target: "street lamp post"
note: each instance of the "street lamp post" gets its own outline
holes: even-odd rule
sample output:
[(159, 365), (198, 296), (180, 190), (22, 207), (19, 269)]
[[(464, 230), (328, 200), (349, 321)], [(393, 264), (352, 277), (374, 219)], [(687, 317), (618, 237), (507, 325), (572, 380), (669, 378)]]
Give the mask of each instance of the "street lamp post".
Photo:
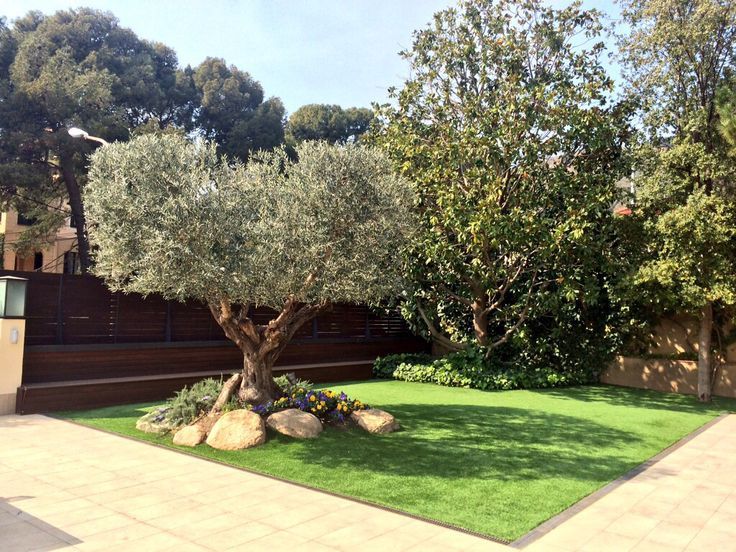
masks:
[(93, 136), (84, 130), (76, 127), (72, 127), (68, 129), (69, 135), (74, 138), (81, 138), (85, 140), (94, 141), (99, 143), (104, 146), (110, 143), (101, 138)]

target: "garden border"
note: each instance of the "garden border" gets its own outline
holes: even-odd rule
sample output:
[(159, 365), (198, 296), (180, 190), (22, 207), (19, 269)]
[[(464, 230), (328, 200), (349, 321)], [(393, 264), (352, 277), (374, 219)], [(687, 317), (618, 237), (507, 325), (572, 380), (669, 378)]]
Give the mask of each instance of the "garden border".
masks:
[(516, 540), (507, 544), (512, 548), (523, 549), (544, 536), (554, 529), (644, 471), (677, 450), (702, 433), (728, 416), (728, 411), (723, 413), (701, 426), (652, 457), (596, 491), (588, 495), (553, 517), (544, 522), (528, 533)]

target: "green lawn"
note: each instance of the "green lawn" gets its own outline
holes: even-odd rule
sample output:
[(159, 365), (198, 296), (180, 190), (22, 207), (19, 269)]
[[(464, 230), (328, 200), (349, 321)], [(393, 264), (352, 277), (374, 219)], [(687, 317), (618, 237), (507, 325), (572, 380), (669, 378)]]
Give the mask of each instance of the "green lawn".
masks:
[[(299, 441), (273, 434), (262, 447), (238, 452), (217, 451), (205, 445), (187, 451), (304, 484), (363, 499), (500, 538), (514, 540), (592, 492), (631, 469), (726, 410), (735, 410), (735, 401), (718, 400), (706, 407), (690, 397), (601, 386), (591, 386), (553, 390), (488, 392), (393, 381), (374, 381), (330, 386), (394, 414), (404, 428), (398, 433), (375, 437), (356, 430), (327, 429), (316, 441)], [(142, 404), (63, 414), (67, 418), (84, 424), (172, 447), (171, 439), (142, 434), (135, 429), (135, 421), (152, 404)]]

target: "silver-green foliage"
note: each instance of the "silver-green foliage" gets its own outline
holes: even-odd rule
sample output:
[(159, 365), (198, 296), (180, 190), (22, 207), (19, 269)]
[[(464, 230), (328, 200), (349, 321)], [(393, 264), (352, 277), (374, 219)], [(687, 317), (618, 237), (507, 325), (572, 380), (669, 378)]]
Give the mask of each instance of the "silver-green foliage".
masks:
[(145, 294), (158, 292), (169, 298), (264, 305), (280, 310), (288, 297), (303, 302), (377, 302), (398, 293), (400, 282), (396, 259), (412, 226), (409, 210), (412, 201), (408, 184), (394, 175), (384, 154), (367, 147), (305, 143), (297, 146), (298, 163), (290, 160), (283, 151), (255, 155), (247, 165), (219, 160), (214, 145), (203, 142), (191, 143), (184, 137), (172, 135), (144, 135), (126, 143), (116, 143), (98, 150), (93, 157), (85, 199), (91, 223), (91, 238), (96, 247), (95, 270), (114, 289)]
[(217, 398), (223, 384), (222, 379), (207, 378), (196, 383), (189, 387), (185, 386), (182, 390), (176, 392), (174, 397), (170, 399), (159, 410), (160, 421), (164, 420), (173, 427), (177, 427), (189, 424), (203, 414), (209, 411)]

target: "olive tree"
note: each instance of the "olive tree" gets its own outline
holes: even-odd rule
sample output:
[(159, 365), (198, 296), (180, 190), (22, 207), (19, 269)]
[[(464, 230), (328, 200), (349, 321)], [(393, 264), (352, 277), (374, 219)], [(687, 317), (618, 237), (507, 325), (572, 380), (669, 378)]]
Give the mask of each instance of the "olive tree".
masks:
[[(116, 143), (98, 150), (92, 158), (89, 183), (85, 191), (91, 225), (91, 238), (96, 249), (94, 270), (112, 289), (145, 294), (156, 293), (177, 300), (196, 299), (206, 302), (219, 325), (244, 354), (243, 371), (229, 380), (226, 389), (239, 388), (240, 399), (256, 405), (272, 399), (277, 392), (272, 376), (272, 366), (298, 329), (337, 302), (377, 303), (399, 293), (401, 280), (396, 260), (411, 229), (411, 194), (409, 186), (392, 172), (389, 161), (379, 151), (365, 147), (304, 143), (297, 147), (299, 163), (292, 162), (283, 150), (255, 155), (246, 165), (218, 159), (215, 144), (204, 142), (192, 143), (178, 135), (144, 135), (126, 143)], [(278, 313), (266, 324), (257, 324), (250, 315), (254, 306), (268, 306)]]

